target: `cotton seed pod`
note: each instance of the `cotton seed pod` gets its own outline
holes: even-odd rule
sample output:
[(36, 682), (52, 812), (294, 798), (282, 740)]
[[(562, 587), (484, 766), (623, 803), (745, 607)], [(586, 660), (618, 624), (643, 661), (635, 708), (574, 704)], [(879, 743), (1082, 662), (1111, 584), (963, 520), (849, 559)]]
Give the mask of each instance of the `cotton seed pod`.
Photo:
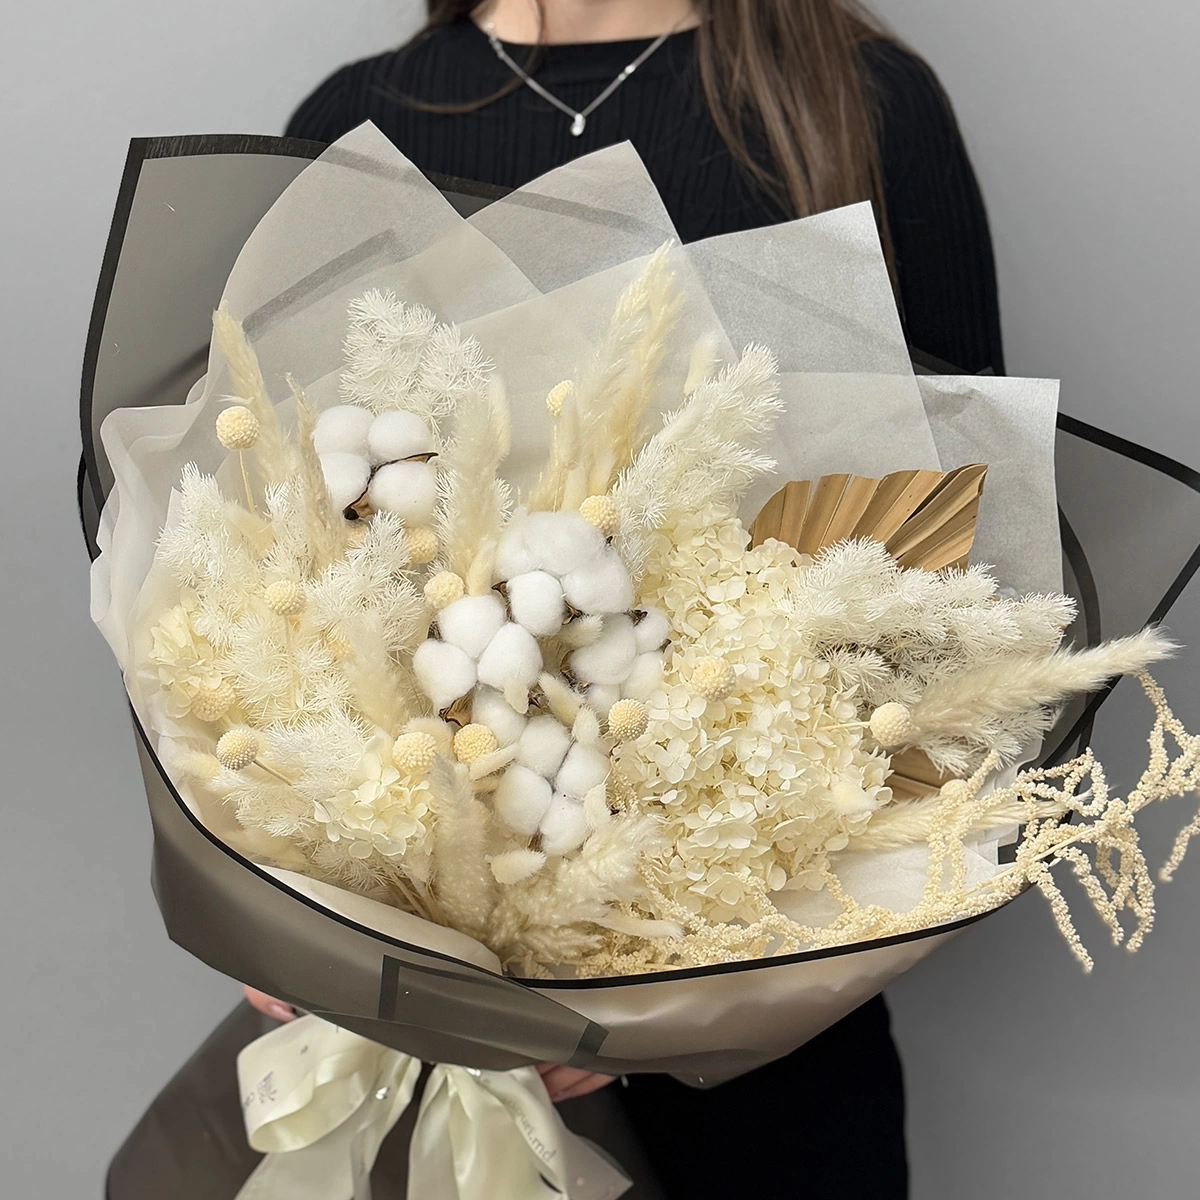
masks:
[(413, 731), (403, 734), (397, 738), (392, 748), (392, 760), (397, 769), (415, 779), (420, 779), (428, 772), (435, 762), (438, 746), (434, 736), (428, 732)]
[(872, 735), (882, 748), (890, 749), (902, 746), (909, 742), (916, 736), (917, 731), (910, 709), (901, 703), (889, 702), (874, 710), (868, 726)]
[(353, 405), (331, 407), (320, 414), (313, 431), (313, 446), (319, 456), (335, 452), (352, 454), (365, 460), (368, 456), (368, 433), (375, 419), (368, 409)]
[(562, 794), (556, 794), (541, 823), (542, 845), (547, 855), (558, 856), (567, 855), (579, 849), (587, 838), (588, 830), (587, 817), (582, 804)]
[(370, 468), (365, 458), (348, 452), (332, 451), (321, 455), (319, 460), (332, 505), (339, 510), (345, 510), (359, 500), (367, 490), (370, 479)]
[(667, 615), (655, 608), (647, 607), (639, 610), (633, 614), (638, 651), (644, 653), (662, 650), (670, 640), (671, 628)]
[(228, 408), (221, 412), (216, 420), (215, 427), (218, 440), (225, 449), (232, 451), (242, 451), (251, 449), (257, 442), (260, 430), (259, 422), (251, 410), (245, 406), (237, 405)]
[(512, 619), (536, 637), (548, 637), (560, 632), (566, 617), (566, 607), (561, 583), (552, 575), (542, 570), (516, 576), (506, 582), (506, 591)]
[(592, 789), (605, 783), (612, 767), (607, 755), (591, 747), (576, 743), (571, 747), (560, 770), (555, 778), (555, 790), (576, 799), (582, 800)]
[(576, 679), (585, 684), (620, 685), (628, 674), (636, 656), (636, 641), (631, 620), (625, 615), (606, 616), (601, 636), (593, 643), (574, 651), (569, 657), (569, 669)]
[(546, 864), (546, 854), (528, 849), (517, 849), (494, 856), (490, 863), (493, 876), (500, 885), (513, 885), (534, 877)]
[(612, 706), (608, 713), (608, 730), (611, 737), (618, 742), (632, 741), (642, 736), (648, 727), (649, 715), (646, 705), (637, 700), (623, 699)]
[(433, 562), (439, 551), (438, 539), (432, 529), (420, 526), (414, 526), (405, 528), (405, 539), (409, 552), (411, 564), (418, 566), (428, 565)]
[(453, 572), (443, 571), (432, 576), (425, 585), (424, 590), (425, 599), (432, 609), (439, 612), (462, 598), (465, 593), (465, 584), (462, 578)]
[(606, 548), (604, 536), (576, 512), (535, 512), (527, 515), (518, 525), (519, 533), (532, 560), (532, 569), (545, 570), (560, 578), (598, 557)]
[(619, 510), (613, 498), (608, 494), (587, 497), (580, 506), (580, 515), (590, 524), (597, 528), (606, 539), (614, 537), (619, 530), (620, 522)]
[(581, 612), (606, 614), (627, 612), (634, 604), (634, 589), (630, 575), (619, 555), (607, 546), (601, 555), (563, 576), (563, 590), (569, 604)]
[(731, 663), (721, 658), (712, 657), (701, 659), (693, 668), (691, 683), (696, 694), (709, 701), (721, 701), (731, 696), (736, 685), (736, 674)]
[(620, 690), (622, 698), (640, 701), (646, 704), (662, 685), (665, 663), (665, 658), (662, 652), (654, 651), (638, 655), (621, 685)]
[(217, 685), (210, 687), (202, 687), (191, 704), (191, 713), (200, 720), (207, 722), (215, 722), (223, 718), (236, 701), (236, 693), (232, 684), (227, 680), (221, 680)]
[(489, 727), (496, 736), (501, 747), (511, 746), (519, 741), (527, 725), (527, 718), (513, 709), (499, 691), (482, 686), (474, 692), (472, 708), (472, 719)]
[(476, 666), (471, 657), (458, 647), (444, 642), (429, 640), (418, 647), (413, 658), (413, 670), (424, 693), (431, 701), (437, 712), (447, 708), (456, 700), (470, 692), (476, 682)]
[(255, 761), (263, 749), (262, 737), (256, 731), (244, 728), (231, 730), (222, 735), (217, 744), (215, 755), (222, 766), (233, 771), (241, 771)]
[(571, 746), (571, 732), (552, 715), (540, 715), (530, 719), (517, 744), (517, 763), (550, 780), (558, 773)]
[(497, 632), (479, 659), (478, 672), (479, 681), (504, 693), (511, 703), (511, 695), (518, 691), (528, 692), (537, 681), (543, 666), (541, 650), (535, 638), (519, 625), (509, 622)]
[(509, 829), (522, 836), (531, 837), (537, 832), (551, 804), (553, 793), (550, 783), (534, 772), (516, 764), (507, 770), (501, 779), (493, 796), (494, 811)]
[(497, 545), (495, 569), (497, 579), (504, 581), (535, 571), (537, 567), (532, 553), (526, 544), (520, 528), (522, 521), (517, 521), (502, 534)]
[(455, 734), (453, 745), (455, 756), (461, 762), (469, 765), (495, 752), (499, 747), (498, 737), (486, 724), (472, 723), (463, 727)]
[(263, 595), (267, 606), (277, 615), (287, 617), (299, 615), (305, 607), (305, 593), (302, 585), (292, 580), (282, 579), (269, 583)]
[(414, 462), (394, 462), (379, 467), (371, 478), (367, 494), (368, 502), (373, 509), (394, 514), (410, 525), (424, 526), (432, 523), (437, 497), (436, 469), (428, 463)]
[(479, 596), (465, 596), (439, 611), (437, 623), (441, 640), (458, 647), (477, 661), (507, 620), (504, 604), (500, 597), (492, 592)]
[(373, 465), (377, 465), (434, 453), (437, 447), (433, 434), (426, 422), (414, 413), (402, 411), (389, 411), (375, 417), (367, 432), (367, 448), (368, 456)]

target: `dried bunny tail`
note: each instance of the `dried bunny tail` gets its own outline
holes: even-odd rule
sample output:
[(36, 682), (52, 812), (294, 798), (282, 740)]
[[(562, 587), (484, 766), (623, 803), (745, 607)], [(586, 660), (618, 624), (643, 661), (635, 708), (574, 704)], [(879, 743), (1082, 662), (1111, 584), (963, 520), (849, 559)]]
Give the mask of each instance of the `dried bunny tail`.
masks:
[(623, 516), (622, 531), (615, 544), (631, 571), (639, 575), (655, 534), (674, 514), (682, 516), (711, 506), (733, 509), (753, 480), (773, 469), (774, 461), (760, 452), (780, 412), (778, 371), (773, 355), (762, 346), (750, 345), (739, 361), (699, 386), (685, 404), (666, 418), (663, 428), (649, 440), (615, 486), (613, 495)]
[(440, 459), (439, 483), (442, 495), (437, 520), (444, 567), (465, 579), (484, 545), (498, 539), (508, 514), (511, 491), (498, 477), (499, 468), (511, 448), (511, 418), (501, 381), (493, 375), (485, 388), (462, 399), (456, 408), (453, 437)]
[(287, 381), (294, 397), (297, 419), (296, 446), (298, 461), (298, 477), (302, 490), (305, 521), (312, 552), (313, 569), (321, 570), (343, 554), (347, 544), (347, 521), (333, 508), (313, 440), (317, 416), (315, 409), (309, 404), (304, 393), (289, 373)]
[(430, 772), (431, 800), (435, 815), (433, 861), (433, 889), (439, 906), (450, 926), (485, 941), (497, 896), (496, 883), (488, 862), (489, 812), (474, 796), (467, 770), (439, 758)]
[(1057, 704), (1072, 695), (1095, 691), (1116, 677), (1139, 672), (1171, 655), (1177, 648), (1158, 630), (1151, 627), (1135, 635), (1081, 651), (1061, 651), (1041, 659), (1017, 658), (957, 674), (932, 682), (910, 712), (920, 738), (931, 734), (969, 736), (986, 720)]
[(525, 500), (526, 507), (531, 511), (557, 511), (562, 508), (569, 478), (577, 467), (582, 453), (582, 428), (579, 407), (573, 393), (563, 397), (561, 409), (554, 426), (549, 454), (545, 466)]
[(351, 692), (354, 706), (370, 723), (394, 735), (398, 734), (413, 717), (424, 714), (425, 709), (409, 674), (389, 653), (386, 638), (377, 614), (364, 614), (340, 624), (339, 632), (349, 644), (351, 653), (342, 658), (339, 665)]
[(269, 398), (257, 356), (247, 339), (242, 325), (230, 315), (223, 303), (213, 315), (214, 342), (227, 363), (231, 382), (238, 399), (244, 402), (258, 421), (259, 432), (253, 454), (267, 482), (279, 482), (289, 477), (296, 469), (294, 449), (285, 437), (275, 409)]

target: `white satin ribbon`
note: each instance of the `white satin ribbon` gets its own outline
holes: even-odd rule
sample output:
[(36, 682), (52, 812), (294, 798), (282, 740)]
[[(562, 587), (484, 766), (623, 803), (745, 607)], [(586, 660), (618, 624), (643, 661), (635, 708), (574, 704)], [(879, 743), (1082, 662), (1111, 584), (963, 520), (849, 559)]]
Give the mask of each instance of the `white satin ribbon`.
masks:
[[(266, 1155), (239, 1193), (236, 1200), (370, 1200), (369, 1176), (381, 1144), (410, 1103), (421, 1072), (421, 1062), (309, 1015), (276, 1029), (243, 1049), (238, 1058), (238, 1076), (250, 1146)], [(482, 1071), (439, 1063), (430, 1074), (410, 1146), (408, 1198), (416, 1200), (617, 1200), (632, 1184), (617, 1168), (564, 1126), (534, 1067), (507, 1072)]]

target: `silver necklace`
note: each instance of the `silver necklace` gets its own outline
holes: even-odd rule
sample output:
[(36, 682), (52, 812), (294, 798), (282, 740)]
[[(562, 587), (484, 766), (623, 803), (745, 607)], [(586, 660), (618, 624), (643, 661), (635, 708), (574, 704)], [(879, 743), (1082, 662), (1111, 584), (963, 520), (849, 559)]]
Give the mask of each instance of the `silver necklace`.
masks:
[(494, 23), (489, 22), (484, 26), (484, 30), (496, 55), (521, 81), (538, 95), (572, 119), (570, 129), (572, 136), (579, 137), (584, 133), (589, 116), (602, 104), (684, 24), (682, 19), (674, 27), (658, 37), (630, 63), (583, 109), (577, 111), (556, 97), (525, 71), (507, 52), (495, 32)]

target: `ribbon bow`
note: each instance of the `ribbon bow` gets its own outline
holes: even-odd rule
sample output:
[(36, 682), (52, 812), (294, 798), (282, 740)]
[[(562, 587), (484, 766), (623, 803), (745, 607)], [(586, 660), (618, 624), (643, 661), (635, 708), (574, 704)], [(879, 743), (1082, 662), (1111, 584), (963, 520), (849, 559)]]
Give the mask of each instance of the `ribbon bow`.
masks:
[[(370, 1173), (382, 1143), (411, 1102), (421, 1074), (422, 1062), (309, 1015), (276, 1029), (242, 1049), (237, 1061), (245, 1123), (251, 1146), (266, 1155), (239, 1193), (236, 1200), (371, 1200)], [(439, 1064), (431, 1072), (420, 1107), (409, 1155), (408, 1198), (416, 1200), (617, 1200), (632, 1184), (605, 1158), (564, 1126), (535, 1068), (496, 1072)]]

